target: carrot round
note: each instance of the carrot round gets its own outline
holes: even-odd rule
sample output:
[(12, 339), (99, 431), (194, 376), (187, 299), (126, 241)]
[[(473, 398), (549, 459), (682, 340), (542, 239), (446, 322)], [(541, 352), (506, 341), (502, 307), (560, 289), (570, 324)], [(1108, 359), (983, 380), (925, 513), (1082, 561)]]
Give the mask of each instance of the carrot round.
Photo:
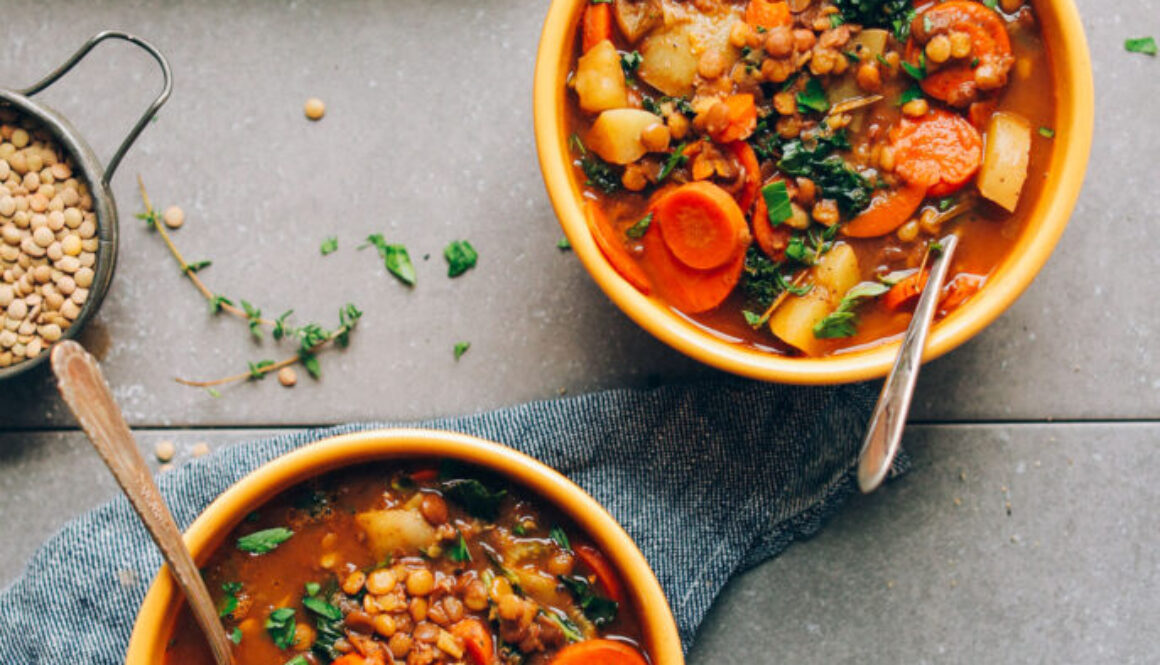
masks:
[(979, 291), (985, 281), (984, 277), (967, 273), (963, 273), (956, 276), (947, 286), (941, 299), (939, 309), (940, 314), (944, 315), (948, 314), (956, 309), (972, 296)]
[(774, 227), (769, 218), (767, 205), (763, 197), (759, 196), (756, 201), (752, 218), (752, 228), (753, 236), (759, 247), (770, 259), (776, 262), (782, 261), (785, 256), (785, 250), (788, 245), (790, 231), (785, 224)]
[[(974, 0), (950, 0), (927, 9), (918, 19), (931, 27), (930, 31), (947, 32), (952, 30), (967, 33), (972, 41), (972, 59), (954, 63), (948, 63), (929, 73), (920, 83), (924, 92), (931, 97), (957, 105), (963, 105), (958, 100), (971, 101), (976, 95), (974, 58), (978, 58), (981, 63), (1000, 62), (1010, 59), (1011, 53), (1010, 39), (1003, 20), (997, 12)], [(906, 45), (906, 58), (912, 65), (919, 66), (920, 56), (923, 49), (912, 36)]]
[(770, 29), (780, 26), (792, 24), (792, 15), (787, 3), (782, 0), (750, 0), (747, 4), (743, 20), (752, 27), (760, 27)]
[(884, 306), (892, 311), (898, 311), (915, 305), (918, 298), (924, 289), (929, 276), (928, 271), (924, 270), (915, 273), (903, 279), (894, 285), (883, 297), (882, 302)]
[(923, 186), (908, 185), (898, 189), (890, 190), (875, 196), (869, 207), (848, 223), (844, 228), (844, 233), (848, 236), (858, 238), (878, 237), (892, 232), (908, 220), (925, 199), (927, 188)]
[(618, 575), (604, 556), (596, 548), (586, 545), (578, 545), (574, 550), (578, 558), (592, 571), (600, 585), (604, 590), (608, 597), (619, 604), (623, 604), (625, 599), (623, 588)]
[(439, 475), (438, 469), (432, 468), (423, 468), (415, 471), (410, 474), (411, 479), (416, 482), (429, 482), (438, 479)]
[(629, 253), (622, 242), (618, 240), (605, 214), (594, 201), (585, 200), (585, 209), (587, 224), (595, 242), (602, 253), (616, 271), (620, 275), (643, 294), (648, 296), (651, 291), (649, 279), (636, 261)]
[(582, 34), (582, 52), (586, 52), (597, 44), (604, 40), (612, 39), (612, 21), (611, 6), (608, 2), (598, 4), (589, 4), (585, 10), (583, 17)]
[(757, 111), (754, 96), (748, 93), (731, 95), (721, 100), (727, 106), (727, 124), (718, 132), (711, 136), (717, 143), (725, 143), (747, 139), (754, 132), (757, 122)]
[(658, 199), (652, 209), (654, 219), (668, 248), (677, 259), (689, 267), (699, 270), (715, 269), (727, 263), (748, 243), (748, 230), (742, 210), (730, 194), (720, 187), (706, 181), (698, 181), (680, 186)]
[(658, 229), (651, 229), (643, 236), (644, 259), (642, 264), (651, 278), (650, 282), (659, 296), (675, 309), (691, 314), (712, 310), (721, 304), (729, 295), (739, 280), (745, 257), (744, 246), (736, 252), (734, 258), (723, 266), (713, 270), (704, 271), (691, 268), (676, 258), (666, 245)]
[(748, 213), (757, 197), (761, 186), (761, 171), (759, 162), (755, 153), (751, 146), (746, 141), (736, 141), (729, 143), (725, 146), (744, 169), (744, 186), (741, 191), (738, 203), (743, 213)]
[(982, 136), (974, 126), (960, 115), (939, 109), (919, 118), (903, 118), (890, 134), (895, 157), (895, 172), (910, 185), (928, 187), (927, 196), (945, 196), (962, 188), (979, 169), (983, 154)]
[(351, 653), (343, 656), (332, 662), (332, 665), (383, 665), (383, 660), (381, 656), (377, 654), (373, 654), (365, 656), (357, 653)]
[(571, 644), (560, 650), (550, 662), (550, 665), (649, 665), (644, 657), (634, 648), (623, 642), (606, 639), (592, 639)]
[(494, 647), (491, 632), (479, 621), (472, 618), (460, 620), (451, 629), (451, 634), (463, 640), (466, 653), (475, 665), (491, 665), (494, 661)]

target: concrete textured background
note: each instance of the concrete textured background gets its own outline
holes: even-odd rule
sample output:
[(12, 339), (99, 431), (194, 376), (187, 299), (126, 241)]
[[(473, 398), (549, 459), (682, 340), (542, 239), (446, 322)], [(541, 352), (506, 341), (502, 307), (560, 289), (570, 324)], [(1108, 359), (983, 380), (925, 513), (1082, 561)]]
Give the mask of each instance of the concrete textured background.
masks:
[[(672, 380), (711, 372), (648, 337), (604, 298), (572, 255), (555, 249), (560, 233), (539, 176), (531, 130), (531, 71), (546, 2), (415, 0), (317, 2), (3, 1), (0, 86), (21, 87), (40, 77), (98, 29), (121, 28), (150, 39), (169, 56), (176, 76), (173, 99), (129, 154), (113, 181), (122, 223), (121, 263), (109, 298), (84, 339), (96, 352), (146, 450), (160, 438), (218, 446), (280, 428), (369, 419), (395, 420), (473, 411), (571, 392)], [(1095, 63), (1097, 122), (1089, 176), (1071, 225), (1042, 274), (1010, 311), (975, 340), (926, 368), (906, 444), (917, 457), (913, 473), (874, 496), (856, 500), (817, 537), (737, 579), (718, 603), (690, 659), (694, 663), (810, 662), (925, 663), (1026, 662), (1144, 663), (1160, 661), (1154, 637), (1160, 610), (1160, 561), (1157, 557), (1157, 420), (1160, 415), (1160, 315), (1150, 285), (1160, 227), (1149, 220), (1160, 201), (1149, 156), (1160, 154), (1160, 133), (1149, 109), (1159, 88), (1160, 60), (1123, 52), (1124, 38), (1160, 33), (1160, 3), (1078, 0)], [(115, 491), (42, 373), (0, 386), (0, 584), (13, 578), (35, 546), (64, 521)], [(271, 340), (255, 344), (238, 321), (208, 315), (204, 301), (181, 280), (162, 243), (138, 223), (135, 175), (142, 174), (156, 203), (182, 205), (189, 221), (174, 237), (190, 259), (215, 261), (202, 275), (216, 291), (259, 304), (267, 315), (294, 308), (299, 320), (334, 325), (339, 304), (352, 300), (367, 312), (347, 351), (322, 356), (324, 377), (285, 391), (270, 381), (234, 386), (221, 400), (174, 384), (172, 377), (208, 378), (244, 370), (246, 361), (285, 355)], [(149, 59), (126, 44), (102, 45), (71, 75), (43, 94), (44, 101), (68, 116), (102, 157), (109, 155), (160, 84)], [(375, 231), (409, 245), (420, 281), (409, 291), (387, 275), (377, 255), (354, 247)], [(482, 255), (475, 271), (447, 280), (441, 248), (459, 237), (470, 239)], [(312, 95), (327, 101), (327, 117), (317, 124), (302, 119), (302, 102)], [(317, 246), (329, 235), (339, 236), (340, 252), (321, 258)], [(457, 364), (450, 349), (464, 339), (473, 347)]]

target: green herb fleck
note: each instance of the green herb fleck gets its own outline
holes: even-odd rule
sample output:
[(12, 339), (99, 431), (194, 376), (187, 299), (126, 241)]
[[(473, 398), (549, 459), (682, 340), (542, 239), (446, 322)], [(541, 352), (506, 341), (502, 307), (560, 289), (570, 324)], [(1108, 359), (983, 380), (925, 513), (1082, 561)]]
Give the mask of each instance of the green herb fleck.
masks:
[(212, 265), (212, 261), (204, 260), (184, 265), (183, 270), (184, 273), (190, 274), (199, 272), (204, 269), (209, 267)]
[(388, 271), (407, 286), (414, 286), (416, 282), (416, 274), (406, 247), (400, 244), (388, 244), (382, 234), (373, 234), (367, 237), (367, 243), (359, 247), (359, 250), (371, 245), (377, 249)]
[(1047, 127), (1039, 127), (1038, 132), (1041, 136), (1045, 138), (1050, 139), (1054, 138), (1056, 132), (1052, 129)]
[(321, 589), (321, 584), (314, 582), (307, 582), (305, 585), (305, 591), (308, 596), (314, 596), (318, 594)]
[(626, 236), (632, 239), (640, 239), (645, 235), (650, 227), (654, 217), (654, 213), (650, 212), (641, 219), (635, 223), (625, 231)]
[(899, 97), (898, 106), (902, 106), (917, 99), (922, 99), (924, 95), (922, 89), (917, 84), (913, 84), (906, 88)]
[(273, 360), (263, 360), (256, 362), (247, 362), (251, 380), (260, 380), (264, 378), (266, 373), (262, 371), (262, 370), (275, 364)]
[(620, 56), (620, 63), (625, 74), (629, 75), (633, 74), (642, 62), (644, 57), (637, 51), (635, 50)]
[(799, 112), (806, 113), (812, 111), (820, 113), (826, 112), (830, 107), (824, 90), (819, 80), (815, 78), (809, 78), (803, 91), (797, 93), (796, 98), (797, 105)]
[(469, 342), (459, 342), (454, 345), (453, 352), (455, 361), (457, 361), (470, 349), (471, 343)]
[(447, 551), (448, 556), (452, 561), (460, 563), (471, 561), (472, 557), (465, 539), (462, 533), (457, 530), (458, 538)]
[(583, 611), (586, 617), (599, 627), (614, 622), (617, 614), (618, 606), (616, 602), (595, 593), (587, 579), (581, 576), (559, 576), (560, 581), (571, 593)]
[(238, 600), (237, 595), (242, 589), (241, 583), (237, 582), (226, 582), (221, 587), (225, 594), (222, 602), (219, 606), (219, 617), (225, 617), (233, 613), (238, 608)]
[(778, 225), (792, 217), (793, 213), (788, 191), (784, 181), (778, 180), (763, 187), (761, 191), (768, 213), (769, 222), (774, 226)]
[(1153, 37), (1148, 36), (1147, 37), (1126, 39), (1124, 43), (1125, 50), (1129, 52), (1143, 54), (1151, 56), (1156, 56), (1158, 52), (1157, 43)]
[(850, 289), (843, 297), (837, 309), (816, 323), (813, 328), (814, 336), (819, 339), (839, 338), (853, 336), (857, 331), (857, 319), (856, 308), (866, 299), (877, 297), (887, 292), (890, 287), (886, 284), (875, 282), (863, 282)]
[(459, 276), (476, 265), (479, 255), (469, 241), (453, 241), (445, 247), (443, 254), (449, 265), (448, 276), (453, 278)]
[(263, 339), (261, 315), (261, 311), (245, 300), (239, 300), (242, 306), (247, 320), (249, 329), (252, 335), (259, 341)]
[(326, 256), (338, 250), (338, 240), (336, 236), (332, 236), (325, 239), (320, 246), (320, 251), (321, 255)]
[(562, 527), (555, 525), (550, 529), (549, 536), (554, 541), (562, 548), (566, 550), (571, 550), (570, 541)]
[(265, 628), (275, 644), (281, 649), (289, 649), (294, 642), (296, 623), (294, 619), (295, 612), (294, 608), (283, 607), (274, 610), (269, 614), (265, 623)]
[(567, 251), (572, 249), (569, 239), (565, 237), (558, 240), (556, 244), (557, 249), (563, 251)]
[(670, 175), (673, 170), (683, 165), (688, 161), (688, 156), (684, 155), (685, 143), (679, 143), (672, 151), (658, 175), (657, 180), (658, 184)]
[(293, 536), (294, 532), (284, 527), (275, 527), (251, 533), (237, 540), (237, 548), (242, 551), (255, 554), (264, 554), (274, 550), (281, 544)]
[(240, 644), (243, 638), (242, 630), (238, 627), (234, 627), (230, 633), (229, 638), (232, 643), (236, 645)]
[(319, 616), (332, 621), (340, 621), (343, 617), (341, 610), (337, 607), (316, 596), (311, 595), (303, 598), (302, 603), (305, 609)]
[(211, 313), (216, 314), (221, 312), (224, 306), (234, 306), (233, 301), (226, 297), (216, 293), (210, 301), (210, 307)]

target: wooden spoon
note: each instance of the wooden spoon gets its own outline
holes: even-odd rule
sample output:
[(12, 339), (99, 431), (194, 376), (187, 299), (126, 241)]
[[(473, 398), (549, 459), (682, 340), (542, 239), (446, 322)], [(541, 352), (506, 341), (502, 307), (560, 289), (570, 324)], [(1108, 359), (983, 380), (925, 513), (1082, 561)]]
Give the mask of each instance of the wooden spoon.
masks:
[(110, 470), (159, 548), (175, 579), (183, 591), (196, 619), (204, 632), (217, 665), (232, 665), (230, 644), (208, 590), (160, 493), (102, 374), (96, 360), (74, 341), (68, 340), (53, 345), (51, 361), (60, 392), (86, 434)]

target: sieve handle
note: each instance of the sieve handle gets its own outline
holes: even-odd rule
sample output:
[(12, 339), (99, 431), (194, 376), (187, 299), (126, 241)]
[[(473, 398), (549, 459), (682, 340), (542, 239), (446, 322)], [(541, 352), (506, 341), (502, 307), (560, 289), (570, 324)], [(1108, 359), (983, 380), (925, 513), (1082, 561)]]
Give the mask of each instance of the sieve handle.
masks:
[(158, 49), (148, 42), (132, 34), (111, 30), (97, 33), (86, 41), (72, 56), (56, 69), (30, 87), (17, 91), (22, 95), (30, 97), (47, 88), (69, 71), (98, 44), (107, 39), (119, 39), (139, 46), (151, 55), (161, 67), (163, 78), (163, 88), (138, 121), (116, 151), (106, 167), (102, 184), (107, 186), (124, 155), (160, 108), (168, 99), (172, 90), (172, 73), (168, 62)]

